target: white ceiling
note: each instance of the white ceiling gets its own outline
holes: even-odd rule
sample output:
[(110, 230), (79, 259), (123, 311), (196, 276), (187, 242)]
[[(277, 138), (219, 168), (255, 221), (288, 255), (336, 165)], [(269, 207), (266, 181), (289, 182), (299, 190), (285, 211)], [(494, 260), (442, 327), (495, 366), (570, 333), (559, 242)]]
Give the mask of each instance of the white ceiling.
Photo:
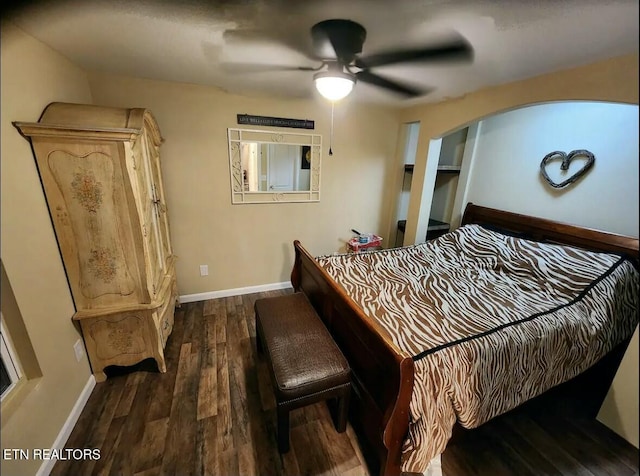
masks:
[(368, 31), (362, 55), (408, 47), (429, 46), (445, 32), (456, 31), (471, 43), (475, 56), (472, 64), (403, 64), (373, 68), (373, 72), (387, 78), (434, 89), (422, 98), (407, 100), (365, 83), (357, 83), (349, 100), (404, 105), (458, 96), (486, 87), (585, 64), (612, 57), (638, 52), (638, 0), (535, 0), (527, 1), (505, 0), (393, 0), (298, 0), (179, 0), (59, 0), (44, 2), (32, 2), (9, 11), (4, 17), (85, 69), (137, 77), (217, 86), (227, 91), (253, 96), (266, 95), (273, 97), (309, 97), (316, 94), (312, 82), (313, 72), (306, 71), (238, 72), (229, 63), (260, 63), (295, 66), (318, 66), (302, 53), (310, 47), (310, 27), (317, 22), (331, 18), (350, 19), (363, 25)]

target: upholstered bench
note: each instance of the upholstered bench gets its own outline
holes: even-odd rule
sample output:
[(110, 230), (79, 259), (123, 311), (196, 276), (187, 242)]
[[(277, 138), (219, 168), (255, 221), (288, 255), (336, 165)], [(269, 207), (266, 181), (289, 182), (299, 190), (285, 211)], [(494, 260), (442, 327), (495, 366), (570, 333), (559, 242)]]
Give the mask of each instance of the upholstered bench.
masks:
[(288, 295), (258, 299), (255, 303), (255, 309), (257, 346), (259, 354), (265, 354), (270, 368), (277, 406), (277, 430), (278, 448), (281, 453), (286, 453), (289, 449), (289, 411), (324, 400), (337, 399), (337, 409), (332, 415), (337, 432), (344, 432), (346, 428), (348, 405), (351, 387), (351, 374), (348, 363), (320, 318), (305, 295), (300, 292)]

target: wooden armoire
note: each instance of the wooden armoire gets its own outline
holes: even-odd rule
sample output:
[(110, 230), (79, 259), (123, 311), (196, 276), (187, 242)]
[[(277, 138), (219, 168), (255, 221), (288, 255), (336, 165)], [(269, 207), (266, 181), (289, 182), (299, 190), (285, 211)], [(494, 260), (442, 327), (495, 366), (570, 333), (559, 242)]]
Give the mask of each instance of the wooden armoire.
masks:
[(76, 309), (73, 319), (79, 322), (96, 381), (104, 381), (106, 366), (130, 366), (148, 358), (154, 358), (161, 373), (166, 371), (164, 348), (173, 325), (175, 307), (178, 302), (175, 266), (170, 237), (160, 163), (159, 150), (162, 140), (157, 124), (149, 110), (139, 108), (125, 109), (66, 103), (52, 103), (45, 109), (38, 123), (13, 123), (31, 143)]

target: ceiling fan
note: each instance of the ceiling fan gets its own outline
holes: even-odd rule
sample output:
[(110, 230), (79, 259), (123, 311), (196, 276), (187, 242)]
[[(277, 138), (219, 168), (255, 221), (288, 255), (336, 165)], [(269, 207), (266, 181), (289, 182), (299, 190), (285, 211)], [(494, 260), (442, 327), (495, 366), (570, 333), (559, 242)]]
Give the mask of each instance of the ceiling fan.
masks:
[(418, 97), (430, 91), (405, 83), (385, 78), (371, 71), (375, 67), (401, 63), (456, 61), (471, 61), (473, 57), (473, 48), (462, 36), (457, 36), (444, 43), (420, 48), (390, 51), (364, 56), (360, 55), (367, 33), (363, 26), (353, 21), (344, 19), (328, 19), (315, 24), (311, 29), (312, 52), (306, 56), (321, 63), (318, 67), (265, 65), (254, 65), (253, 71), (264, 70), (295, 70), (316, 72), (313, 76), (316, 88), (322, 96), (332, 101), (340, 100), (349, 94), (357, 81), (367, 83), (408, 98)]

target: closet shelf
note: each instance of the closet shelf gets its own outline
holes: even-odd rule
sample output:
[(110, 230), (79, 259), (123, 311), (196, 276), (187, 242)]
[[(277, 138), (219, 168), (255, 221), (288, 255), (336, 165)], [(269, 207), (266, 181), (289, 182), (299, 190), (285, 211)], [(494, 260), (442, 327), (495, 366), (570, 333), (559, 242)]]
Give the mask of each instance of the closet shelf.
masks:
[(439, 165), (437, 169), (439, 171), (437, 172), (446, 173), (460, 173), (461, 167), (462, 166), (456, 165)]
[(450, 224), (448, 223), (433, 219), (430, 218), (429, 221), (428, 227), (428, 231), (448, 231), (450, 227)]
[[(457, 165), (438, 165), (437, 171), (441, 173), (450, 173), (455, 174), (460, 173), (461, 166)], [(413, 173), (414, 164), (405, 164), (404, 169), (406, 173)]]
[[(428, 229), (427, 227), (428, 232), (435, 231), (448, 231), (450, 227), (448, 223), (429, 218), (429, 220)], [(406, 220), (399, 220), (397, 226), (398, 230), (404, 233), (406, 228)]]

